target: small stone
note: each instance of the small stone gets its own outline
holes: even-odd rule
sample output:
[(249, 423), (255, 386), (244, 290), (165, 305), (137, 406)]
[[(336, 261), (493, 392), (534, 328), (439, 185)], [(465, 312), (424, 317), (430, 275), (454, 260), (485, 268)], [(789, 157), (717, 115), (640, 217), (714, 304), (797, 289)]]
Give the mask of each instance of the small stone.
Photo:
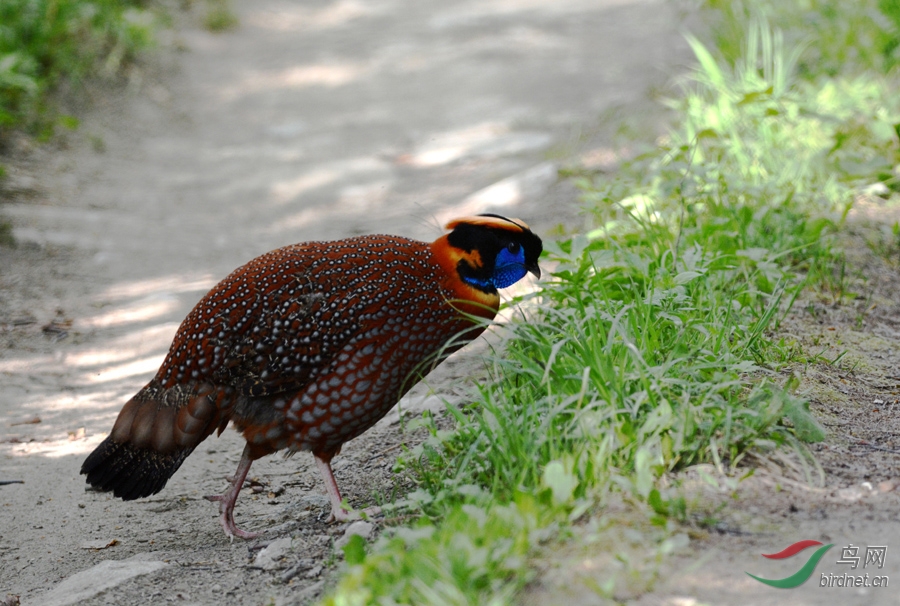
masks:
[(324, 568), (320, 565), (315, 566), (305, 573), (304, 576), (307, 578), (314, 578), (318, 577), (321, 573)]
[(315, 596), (321, 592), (325, 585), (325, 581), (323, 580), (317, 582), (302, 590), (298, 592), (294, 596), (298, 603), (308, 598)]
[(106, 560), (86, 570), (76, 573), (59, 583), (51, 590), (41, 595), (34, 603), (39, 603), (43, 606), (67, 606), (84, 602), (99, 594), (120, 584), (134, 577), (154, 572), (166, 566), (164, 562), (148, 559), (152, 554), (138, 554), (124, 560)]
[(854, 487), (849, 487), (840, 489), (836, 491), (835, 496), (843, 501), (853, 502), (861, 500), (864, 496), (861, 487), (856, 486)]
[(886, 196), (890, 193), (890, 189), (882, 182), (878, 181), (862, 188), (862, 194), (869, 196), (875, 196), (882, 197)]
[(297, 501), (298, 504), (304, 508), (313, 508), (317, 509), (323, 507), (330, 506), (330, 501), (328, 497), (324, 495), (314, 494), (308, 494), (300, 497)]
[(275, 570), (283, 567), (281, 560), (291, 551), (292, 543), (292, 537), (287, 536), (274, 540), (257, 554), (254, 560), (254, 565), (265, 570)]
[(893, 480), (886, 480), (878, 483), (878, 490), (883, 493), (891, 492), (895, 489), (896, 485)]

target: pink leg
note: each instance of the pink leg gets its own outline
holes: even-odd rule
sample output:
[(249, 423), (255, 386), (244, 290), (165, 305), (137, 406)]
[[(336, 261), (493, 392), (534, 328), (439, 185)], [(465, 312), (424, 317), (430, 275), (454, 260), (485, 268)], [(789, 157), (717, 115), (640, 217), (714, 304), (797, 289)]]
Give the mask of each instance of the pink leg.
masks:
[(220, 522), (227, 536), (232, 537), (237, 536), (244, 539), (249, 539), (259, 536), (259, 533), (253, 533), (244, 531), (237, 527), (234, 521), (233, 513), (236, 501), (248, 473), (253, 460), (249, 454), (249, 443), (244, 450), (238, 468), (232, 481), (231, 487), (221, 495), (205, 496), (208, 501), (218, 501), (221, 515)]
[[(316, 463), (322, 475), (325, 482), (326, 488), (332, 507), (332, 512), (327, 522), (338, 521), (346, 521), (354, 519), (360, 519), (360, 515), (355, 512), (351, 513), (342, 507), (342, 498), (330, 465), (330, 458), (324, 459), (317, 455), (314, 455)], [(361, 511), (368, 516), (374, 516), (381, 513), (380, 507), (372, 507)]]

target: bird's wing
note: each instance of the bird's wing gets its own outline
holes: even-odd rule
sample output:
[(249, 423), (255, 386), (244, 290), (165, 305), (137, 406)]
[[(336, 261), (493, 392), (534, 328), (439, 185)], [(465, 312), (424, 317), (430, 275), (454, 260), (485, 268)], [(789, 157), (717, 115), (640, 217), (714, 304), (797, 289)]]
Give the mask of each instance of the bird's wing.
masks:
[(328, 367), (333, 359), (360, 328), (352, 306), (353, 293), (343, 292), (339, 294), (317, 275), (314, 266), (294, 273), (286, 272), (274, 278), (269, 275), (269, 287), (258, 291), (251, 306), (252, 312), (246, 315), (234, 313), (225, 320), (226, 344), (221, 362), (216, 366), (213, 377), (216, 384), (233, 386), (240, 393), (254, 398), (302, 390), (315, 376), (316, 372)]
[(345, 346), (364, 332), (369, 336), (379, 329), (380, 317), (407, 291), (420, 287), (422, 264), (410, 261), (425, 252), (425, 243), (385, 236), (370, 236), (333, 242), (313, 242), (285, 247), (260, 256), (230, 274), (204, 297), (183, 322), (157, 378), (165, 389), (177, 384), (209, 382), (234, 389), (235, 394), (253, 398), (300, 392), (319, 374), (327, 371)]

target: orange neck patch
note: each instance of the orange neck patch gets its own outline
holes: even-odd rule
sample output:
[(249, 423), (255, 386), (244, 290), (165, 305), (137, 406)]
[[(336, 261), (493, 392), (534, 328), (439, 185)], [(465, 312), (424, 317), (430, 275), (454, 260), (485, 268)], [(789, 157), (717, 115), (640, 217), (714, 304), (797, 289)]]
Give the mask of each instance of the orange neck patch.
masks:
[(489, 319), (493, 319), (499, 307), (500, 299), (497, 293), (487, 293), (467, 284), (460, 278), (457, 267), (461, 259), (480, 266), (482, 261), (477, 251), (468, 253), (450, 245), (448, 241), (448, 236), (444, 235), (429, 245), (444, 274), (442, 281), (442, 286), (453, 295), (450, 302), (461, 312)]

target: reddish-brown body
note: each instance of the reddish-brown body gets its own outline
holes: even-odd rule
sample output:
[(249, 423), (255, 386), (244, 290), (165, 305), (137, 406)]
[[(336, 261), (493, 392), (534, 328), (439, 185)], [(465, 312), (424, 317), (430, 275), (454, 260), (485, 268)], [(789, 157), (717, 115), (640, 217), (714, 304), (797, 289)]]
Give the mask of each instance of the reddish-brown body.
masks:
[[(182, 323), (166, 359), (150, 386), (171, 389), (187, 384), (214, 385), (217, 426), (231, 420), (245, 435), (256, 457), (283, 449), (311, 451), (322, 456), (333, 455), (343, 443), (357, 436), (381, 418), (417, 380), (412, 373), (425, 363), (436, 363), (446, 341), (472, 324), (448, 303), (458, 295), (447, 288), (429, 245), (397, 237), (370, 236), (334, 242), (316, 242), (284, 247), (260, 257), (235, 271), (204, 297)], [(460, 346), (482, 331), (474, 328)]]
[[(109, 438), (88, 457), (82, 469), (91, 484), (129, 500), (158, 492), (190, 452), (215, 430), (222, 431), (231, 420), (248, 441), (232, 491), (220, 497), (226, 533), (250, 536), (234, 526), (231, 510), (251, 461), (279, 450), (312, 451), (323, 470), (336, 515), (340, 515), (340, 496), (328, 464), (344, 443), (369, 429), (434, 365), (482, 332), (484, 326), (470, 316), (494, 317), (500, 301), (495, 289), (477, 288), (461, 280), (456, 267), (479, 253), (451, 247), (446, 235), (430, 244), (394, 236), (367, 236), (331, 242), (311, 242), (284, 247), (261, 256), (234, 271), (207, 294), (185, 318), (158, 373), (120, 412)], [(505, 219), (516, 231), (528, 230)]]

